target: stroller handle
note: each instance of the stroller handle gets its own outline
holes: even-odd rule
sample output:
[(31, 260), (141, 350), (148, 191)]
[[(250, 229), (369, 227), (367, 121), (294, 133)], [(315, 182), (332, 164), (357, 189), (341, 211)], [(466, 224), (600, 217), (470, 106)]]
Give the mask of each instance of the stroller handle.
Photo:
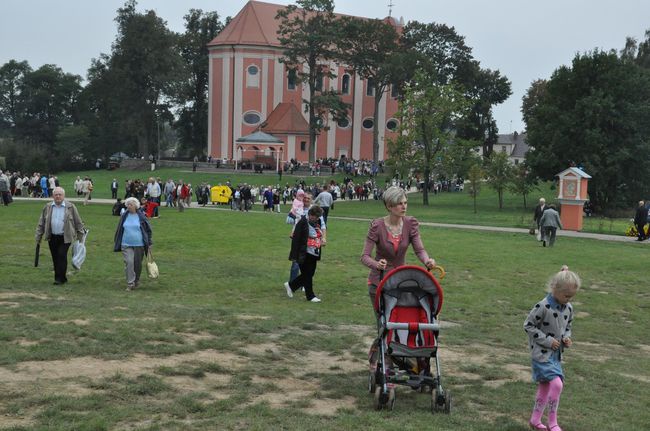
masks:
[[(433, 274), (434, 271), (438, 272), (440, 280), (444, 279), (445, 275), (446, 277), (446, 272), (444, 268), (440, 265), (436, 265), (436, 266), (432, 268), (426, 270)], [(384, 277), (385, 270), (380, 270), (380, 275), (379, 279), (383, 281)]]
[[(386, 329), (400, 329), (405, 330), (403, 329), (409, 330), (412, 324), (411, 323), (391, 322), (386, 322)], [(423, 323), (417, 323), (417, 330), (425, 330), (440, 331), (440, 325), (436, 323), (437, 324)]]
[(432, 273), (434, 272), (432, 271), (437, 271), (439, 274), (440, 281), (441, 280), (445, 277), (446, 273), (445, 268), (440, 265), (436, 265), (435, 267), (428, 271)]

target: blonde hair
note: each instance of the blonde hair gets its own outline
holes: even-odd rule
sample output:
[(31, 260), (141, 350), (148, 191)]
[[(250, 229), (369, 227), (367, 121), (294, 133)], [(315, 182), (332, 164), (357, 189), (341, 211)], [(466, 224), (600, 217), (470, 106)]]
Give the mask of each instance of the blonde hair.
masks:
[(383, 194), (383, 198), (386, 208), (392, 207), (398, 204), (403, 200), (406, 200), (407, 198), (406, 192), (401, 188), (396, 186), (390, 186)]
[(572, 271), (570, 271), (566, 265), (563, 265), (561, 270), (550, 278), (547, 284), (547, 288), (549, 292), (563, 292), (570, 291), (575, 292), (580, 288), (581, 284), (581, 280), (579, 276)]
[(134, 197), (130, 197), (124, 200), (124, 205), (127, 206), (131, 203), (132, 204), (134, 205), (136, 209), (139, 209), (141, 205), (137, 198)]

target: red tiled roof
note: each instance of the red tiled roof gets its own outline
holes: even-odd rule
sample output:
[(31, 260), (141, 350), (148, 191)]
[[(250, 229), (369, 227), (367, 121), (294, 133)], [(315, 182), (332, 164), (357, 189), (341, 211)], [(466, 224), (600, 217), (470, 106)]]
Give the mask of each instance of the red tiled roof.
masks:
[(211, 41), (207, 46), (230, 45), (238, 44), (243, 45), (281, 46), (277, 36), (277, 32), (279, 25), (275, 18), (279, 10), (287, 6), (255, 1), (249, 1), (244, 7), (219, 34), (216, 38)]
[(270, 134), (286, 134), (309, 135), (309, 125), (296, 106), (292, 103), (279, 103), (268, 117), (261, 127), (261, 130)]
[[(277, 32), (279, 28), (279, 22), (276, 18), (278, 11), (285, 8), (287, 6), (251, 0), (243, 7), (243, 8), (219, 34), (216, 38), (211, 41), (207, 46), (234, 45), (249, 45), (281, 47), (278, 37)], [(402, 25), (393, 18), (387, 17), (383, 21), (393, 25), (400, 34)], [(334, 13), (336, 17), (347, 16), (343, 14)]]

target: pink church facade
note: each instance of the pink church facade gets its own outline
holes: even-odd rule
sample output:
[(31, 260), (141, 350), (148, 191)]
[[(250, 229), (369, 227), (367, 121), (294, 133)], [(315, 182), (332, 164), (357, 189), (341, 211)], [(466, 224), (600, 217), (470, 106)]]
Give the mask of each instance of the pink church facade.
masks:
[[(278, 22), (275, 18), (277, 11), (285, 6), (250, 0), (218, 36), (209, 45), (209, 118), (207, 152), (211, 157), (238, 160), (249, 158), (244, 147), (238, 144), (238, 140), (260, 130), (271, 134), (281, 140), (282, 144), (253, 147), (259, 154), (283, 161), (293, 159), (307, 163), (309, 156), (308, 118), (301, 100), (309, 98), (307, 88), (293, 79), (293, 75), (281, 61), (282, 49), (277, 37)], [(341, 93), (341, 99), (350, 105), (347, 121), (336, 122), (329, 118), (317, 139), (315, 158), (335, 158), (372, 159), (372, 140), (374, 97), (366, 82), (342, 66), (331, 62), (328, 66), (338, 75), (332, 79), (324, 78), (323, 87)], [(382, 97), (379, 109), (379, 160), (385, 160), (387, 153), (387, 139), (395, 137), (398, 123), (395, 117), (399, 104), (389, 89)], [(284, 130), (278, 130), (278, 124), (269, 124), (268, 118), (279, 118), (276, 108), (286, 112), (286, 104), (294, 105), (305, 121), (284, 121)]]

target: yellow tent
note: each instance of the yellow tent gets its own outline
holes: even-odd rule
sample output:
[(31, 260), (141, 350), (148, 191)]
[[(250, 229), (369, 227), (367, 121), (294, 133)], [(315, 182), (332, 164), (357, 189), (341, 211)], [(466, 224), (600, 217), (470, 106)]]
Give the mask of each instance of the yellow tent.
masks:
[(230, 199), (232, 192), (229, 186), (213, 186), (211, 189), (211, 203), (228, 203)]

